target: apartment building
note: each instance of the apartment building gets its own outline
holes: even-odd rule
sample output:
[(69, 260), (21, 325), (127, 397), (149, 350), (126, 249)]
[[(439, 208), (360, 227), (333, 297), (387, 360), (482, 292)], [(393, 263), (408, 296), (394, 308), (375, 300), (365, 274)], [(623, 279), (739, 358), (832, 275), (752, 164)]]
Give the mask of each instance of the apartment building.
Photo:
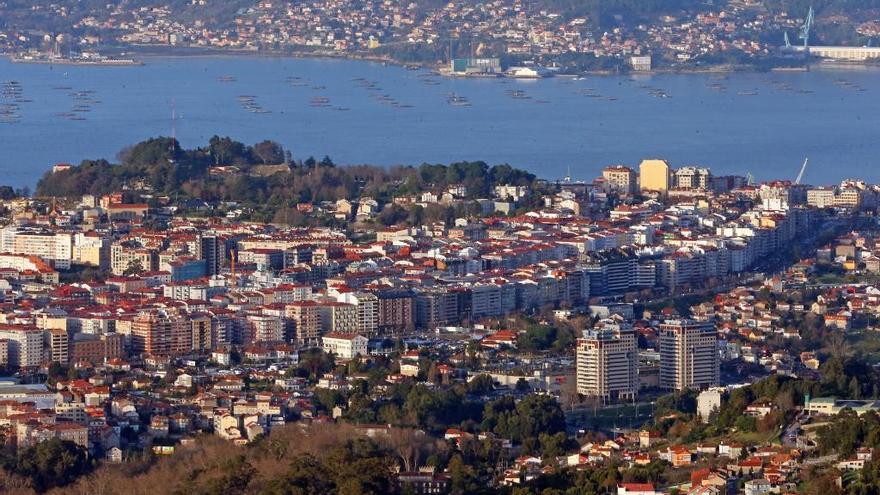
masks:
[(834, 206), (836, 194), (836, 190), (832, 188), (819, 188), (815, 189), (811, 189), (807, 191), (807, 205), (819, 208), (825, 208)]
[(200, 234), (198, 237), (198, 257), (205, 261), (208, 276), (220, 273), (224, 264), (226, 257), (225, 243), (221, 238), (216, 235), (208, 234)]
[(45, 331), (44, 336), (44, 348), (47, 353), (46, 361), (58, 363), (63, 366), (67, 366), (69, 362), (69, 336), (66, 328), (52, 328)]
[(216, 343), (214, 327), (212, 319), (208, 314), (195, 314), (190, 316), (191, 328), (191, 338), (192, 350), (199, 352), (209, 351), (216, 347)]
[(102, 237), (93, 231), (77, 233), (74, 238), (71, 264), (84, 265), (88, 265), (103, 268), (109, 267), (110, 255), (110, 241), (107, 237)]
[(857, 209), (861, 206), (863, 192), (855, 187), (845, 187), (840, 189), (838, 193), (834, 198), (833, 203), (835, 207)]
[(337, 295), (337, 301), (348, 304), (353, 305), (356, 311), (356, 332), (362, 336), (372, 337), (378, 335), (379, 305), (379, 301), (377, 296), (373, 294), (364, 292), (345, 292)]
[(712, 323), (699, 321), (682, 319), (683, 320), (668, 320), (660, 325), (660, 387), (669, 390), (704, 389), (720, 385), (720, 361), (717, 349), (717, 331)]
[(408, 290), (398, 290), (390, 289), (376, 292), (379, 304), (378, 325), (380, 333), (387, 334), (398, 334), (412, 330), (414, 327), (414, 313), (413, 306), (414, 294)]
[(471, 301), (471, 317), (475, 319), (490, 317), (495, 317), (504, 315), (515, 310), (517, 306), (516, 293), (516, 288), (514, 284), (506, 282), (502, 280), (474, 284), (470, 287)]
[(358, 310), (355, 305), (343, 303), (335, 301), (321, 301), (319, 305), (321, 317), (321, 323), (322, 333), (329, 333), (354, 334), (358, 332)]
[(84, 361), (99, 365), (112, 359), (124, 357), (123, 336), (119, 334), (112, 333), (100, 335), (93, 335), (80, 333), (74, 335), (69, 344), (69, 348), (70, 362), (76, 363)]
[(675, 187), (680, 189), (693, 190), (693, 189), (708, 190), (711, 188), (712, 178), (711, 173), (708, 168), (688, 167), (682, 167), (674, 172)]
[(0, 339), (7, 341), (7, 348), (8, 362), (10, 366), (21, 368), (39, 367), (42, 364), (44, 343), (42, 331), (34, 327), (10, 325), (0, 325)]
[(247, 333), (247, 338), (246, 343), (250, 344), (266, 342), (281, 342), (285, 341), (284, 323), (281, 317), (269, 315), (249, 315), (246, 317)]
[(133, 353), (144, 353), (154, 355), (174, 355), (188, 352), (192, 349), (191, 336), (191, 324), (187, 318), (173, 311), (143, 311), (133, 319), (131, 327), (131, 349)]
[(139, 266), (144, 271), (154, 271), (158, 269), (158, 254), (156, 250), (148, 248), (141, 247), (127, 243), (115, 243), (111, 246), (110, 255), (110, 264), (112, 273), (116, 275), (122, 275), (125, 271), (131, 267)]
[(669, 165), (665, 160), (653, 159), (642, 160), (639, 169), (639, 179), (640, 191), (645, 192), (656, 192), (665, 196), (670, 187), (671, 177), (671, 169)]
[(456, 293), (448, 291), (444, 289), (435, 289), (421, 292), (414, 298), (415, 322), (416, 328), (427, 329), (432, 329), (437, 327), (456, 323), (460, 320), (460, 316), (458, 312), (458, 297)]
[(321, 313), (320, 309), (315, 301), (298, 301), (285, 306), (285, 316), (293, 321), (295, 336), (295, 342), (301, 346), (314, 346), (318, 345), (321, 334)]
[(46, 229), (11, 227), (0, 230), (0, 246), (2, 246), (2, 252), (13, 254), (19, 254), (38, 257), (56, 269), (70, 269), (73, 253), (73, 234), (69, 232), (56, 232)]
[(636, 192), (637, 187), (636, 172), (629, 167), (620, 165), (610, 166), (604, 168), (602, 173), (603, 177), (612, 188), (625, 195), (630, 195)]
[(577, 340), (576, 354), (577, 370), (577, 390), (579, 394), (598, 398), (604, 402), (619, 399), (634, 399), (639, 388), (637, 343), (634, 329), (616, 318), (601, 321), (594, 329), (584, 331), (584, 337)]

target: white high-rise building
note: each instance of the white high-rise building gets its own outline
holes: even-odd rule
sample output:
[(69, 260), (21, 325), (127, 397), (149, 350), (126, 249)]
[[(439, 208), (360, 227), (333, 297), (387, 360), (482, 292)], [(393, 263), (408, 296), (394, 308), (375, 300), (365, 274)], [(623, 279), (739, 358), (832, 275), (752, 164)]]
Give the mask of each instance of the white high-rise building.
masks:
[(378, 298), (373, 294), (362, 292), (344, 292), (336, 296), (337, 301), (353, 305), (356, 307), (357, 317), (357, 333), (369, 337), (374, 336), (378, 334), (378, 321), (379, 305)]
[(0, 246), (5, 253), (18, 254), (33, 256), (37, 256), (57, 269), (70, 269), (73, 254), (73, 235), (68, 232), (56, 232), (44, 229), (29, 229), (14, 227), (8, 227), (0, 230)]
[(692, 320), (668, 320), (660, 325), (660, 351), (661, 355), (660, 374), (660, 387), (668, 390), (703, 389), (718, 386), (720, 381), (720, 361), (717, 349), (717, 331), (712, 323)]
[(33, 327), (22, 327), (10, 325), (2, 325), (0, 328), (0, 340), (6, 340), (8, 348), (8, 361), (11, 366), (23, 368), (40, 366), (42, 362), (44, 344), (42, 331)]
[(600, 321), (595, 328), (584, 332), (584, 337), (577, 340), (576, 358), (577, 362), (577, 390), (579, 394), (599, 398), (604, 402), (616, 399), (634, 399), (638, 389), (638, 361), (636, 337), (633, 328), (614, 318)]

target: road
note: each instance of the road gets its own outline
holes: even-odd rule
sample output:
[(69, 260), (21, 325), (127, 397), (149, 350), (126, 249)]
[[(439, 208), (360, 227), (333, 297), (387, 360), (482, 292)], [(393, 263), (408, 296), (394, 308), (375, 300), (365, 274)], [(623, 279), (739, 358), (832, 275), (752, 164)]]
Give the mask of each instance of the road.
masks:
[(783, 446), (795, 448), (797, 445), (797, 434), (808, 417), (805, 412), (801, 411), (796, 417), (793, 422), (784, 428), (782, 435), (781, 442)]

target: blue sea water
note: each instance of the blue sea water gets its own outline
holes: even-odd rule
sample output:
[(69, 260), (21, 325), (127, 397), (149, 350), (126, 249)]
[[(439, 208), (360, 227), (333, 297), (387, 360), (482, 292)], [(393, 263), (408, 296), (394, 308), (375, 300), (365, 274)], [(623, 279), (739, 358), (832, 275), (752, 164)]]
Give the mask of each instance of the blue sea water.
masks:
[[(147, 58), (143, 67), (107, 67), (17, 64), (0, 58), (0, 82), (19, 81), (21, 96), (0, 98), (0, 109), (13, 108), (0, 124), (0, 184), (32, 186), (53, 163), (104, 157), (112, 160), (121, 148), (149, 137), (174, 133), (185, 147), (204, 145), (213, 134), (228, 135), (248, 143), (270, 138), (281, 143), (298, 158), (330, 156), (336, 163), (391, 165), (477, 160), (519, 166), (551, 180), (570, 174), (575, 179), (593, 179), (605, 165), (621, 163), (635, 166), (645, 157), (667, 158), (674, 167), (693, 164), (710, 167), (715, 174), (753, 174), (758, 180), (795, 177), (805, 157), (811, 158), (804, 182), (829, 183), (852, 176), (879, 182), (880, 116), (880, 68), (817, 69), (802, 73), (669, 74), (526, 80), (494, 79), (450, 79), (411, 70), (363, 61), (240, 57)], [(450, 104), (452, 94), (465, 99), (469, 105)]]

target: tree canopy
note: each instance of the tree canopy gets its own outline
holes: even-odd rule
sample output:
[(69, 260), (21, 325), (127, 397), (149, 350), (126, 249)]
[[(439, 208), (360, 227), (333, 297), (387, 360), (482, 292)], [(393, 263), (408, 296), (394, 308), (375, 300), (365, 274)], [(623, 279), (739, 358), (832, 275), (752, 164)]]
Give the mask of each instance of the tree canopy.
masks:
[[(303, 215), (296, 208), (297, 204), (371, 197), (381, 204), (389, 203), (396, 197), (428, 191), (443, 193), (452, 185), (464, 187), (468, 199), (491, 197), (494, 185), (509, 184), (537, 188), (536, 176), (505, 164), (490, 166), (484, 162), (459, 162), (448, 165), (428, 164), (387, 168), (367, 165), (336, 166), (331, 158), (296, 160), (278, 143), (266, 140), (250, 146), (227, 137), (213, 136), (205, 147), (184, 150), (174, 138), (160, 137), (150, 139), (120, 151), (118, 165), (105, 160), (87, 160), (67, 170), (46, 173), (38, 182), (36, 195), (74, 198), (83, 194), (104, 195), (127, 189), (134, 194), (141, 192), (154, 199), (157, 193), (179, 199), (198, 199), (211, 203), (232, 201), (252, 206), (261, 216), (253, 220), (276, 221), (295, 225), (303, 221)], [(404, 222), (419, 224), (424, 221), (448, 221), (456, 216), (479, 213), (479, 209), (465, 202), (453, 206), (438, 204), (427, 207), (415, 206), (409, 209), (393, 206), (383, 211), (378, 221), (385, 224)]]
[(4, 463), (4, 469), (29, 479), (34, 489), (38, 492), (44, 492), (53, 488), (62, 487), (72, 482), (81, 476), (90, 472), (94, 467), (85, 449), (70, 441), (56, 439), (52, 439), (20, 450), (18, 457), (7, 459)]

